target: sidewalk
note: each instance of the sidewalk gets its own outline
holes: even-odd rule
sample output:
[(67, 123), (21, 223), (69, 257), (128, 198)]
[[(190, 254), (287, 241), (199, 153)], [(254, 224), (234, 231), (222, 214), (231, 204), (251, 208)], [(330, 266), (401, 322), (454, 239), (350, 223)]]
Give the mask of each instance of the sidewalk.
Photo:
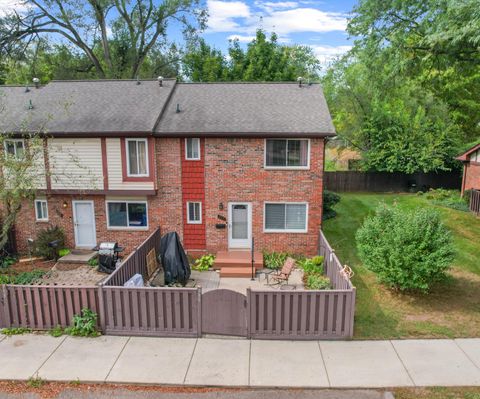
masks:
[(55, 381), (67, 381), (160, 384), (204, 386), (338, 388), (373, 388), (411, 386), (480, 386), (480, 339), (369, 341), (269, 341), (233, 339), (194, 339), (127, 337), (104, 336), (96, 338), (51, 337), (47, 335), (31, 334), (0, 338), (0, 380), (27, 380), (32, 377)]

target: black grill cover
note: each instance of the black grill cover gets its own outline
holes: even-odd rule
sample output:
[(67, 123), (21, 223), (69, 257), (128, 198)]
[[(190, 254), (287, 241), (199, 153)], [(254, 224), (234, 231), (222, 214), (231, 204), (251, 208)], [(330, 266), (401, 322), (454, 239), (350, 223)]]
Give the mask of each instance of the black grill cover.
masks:
[(184, 286), (185, 286), (190, 276), (191, 272), (189, 263), (177, 232), (171, 232), (164, 235), (161, 240), (161, 262), (164, 269), (165, 277), (165, 284), (179, 283)]

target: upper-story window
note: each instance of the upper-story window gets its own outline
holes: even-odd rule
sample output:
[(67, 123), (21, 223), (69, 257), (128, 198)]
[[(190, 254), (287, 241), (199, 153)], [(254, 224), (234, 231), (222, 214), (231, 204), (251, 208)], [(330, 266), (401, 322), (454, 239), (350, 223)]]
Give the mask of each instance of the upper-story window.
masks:
[(198, 138), (188, 138), (185, 140), (185, 144), (186, 148), (185, 151), (186, 159), (189, 160), (200, 160), (200, 139)]
[(265, 146), (265, 168), (272, 168), (309, 169), (310, 147), (310, 141), (307, 139), (267, 139)]
[(127, 172), (128, 176), (140, 177), (144, 177), (148, 176), (148, 144), (147, 139), (127, 139), (126, 142), (127, 152)]
[(24, 153), (25, 146), (24, 145), (24, 140), (20, 139), (8, 139), (4, 141), (5, 153), (12, 156), (16, 157), (17, 159), (22, 157)]

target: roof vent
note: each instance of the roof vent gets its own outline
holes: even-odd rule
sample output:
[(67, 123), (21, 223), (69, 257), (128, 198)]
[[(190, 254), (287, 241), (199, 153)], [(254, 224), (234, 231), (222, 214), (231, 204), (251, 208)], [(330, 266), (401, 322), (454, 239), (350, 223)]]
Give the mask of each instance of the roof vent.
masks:
[(298, 84), (301, 89), (303, 81), (304, 78), (300, 76), (297, 78), (297, 80)]
[(157, 81), (158, 79), (159, 85), (159, 86), (163, 86), (163, 78), (164, 80), (163, 76), (158, 76)]
[(38, 89), (40, 85), (40, 79), (35, 77), (32, 80), (36, 88)]
[(27, 83), (25, 86), (25, 90), (26, 94), (28, 92), (30, 92), (30, 89)]
[(138, 75), (137, 74), (136, 83), (138, 85), (142, 84), (141, 83)]
[(180, 105), (178, 102), (176, 105), (176, 113), (180, 113), (181, 112)]
[(28, 105), (28, 109), (31, 110), (34, 108), (33, 104), (31, 99), (30, 98)]

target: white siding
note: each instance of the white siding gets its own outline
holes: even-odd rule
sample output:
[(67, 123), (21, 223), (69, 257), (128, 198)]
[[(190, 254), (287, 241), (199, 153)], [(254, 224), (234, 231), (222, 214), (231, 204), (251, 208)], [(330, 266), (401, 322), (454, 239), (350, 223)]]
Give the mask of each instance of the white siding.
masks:
[(477, 150), (477, 151), (471, 154), (469, 159), (471, 160), (469, 161), (476, 162), (480, 162), (480, 150)]
[[(118, 138), (106, 138), (108, 178), (109, 190), (154, 190), (154, 182), (123, 182), (122, 171), (121, 148), (121, 140)], [(154, 160), (149, 160), (149, 162), (154, 162)]]
[(100, 190), (103, 190), (103, 175), (102, 162), (101, 139), (97, 138), (73, 139), (56, 139), (49, 139), (49, 161), (51, 177), (51, 185), (52, 189)]

